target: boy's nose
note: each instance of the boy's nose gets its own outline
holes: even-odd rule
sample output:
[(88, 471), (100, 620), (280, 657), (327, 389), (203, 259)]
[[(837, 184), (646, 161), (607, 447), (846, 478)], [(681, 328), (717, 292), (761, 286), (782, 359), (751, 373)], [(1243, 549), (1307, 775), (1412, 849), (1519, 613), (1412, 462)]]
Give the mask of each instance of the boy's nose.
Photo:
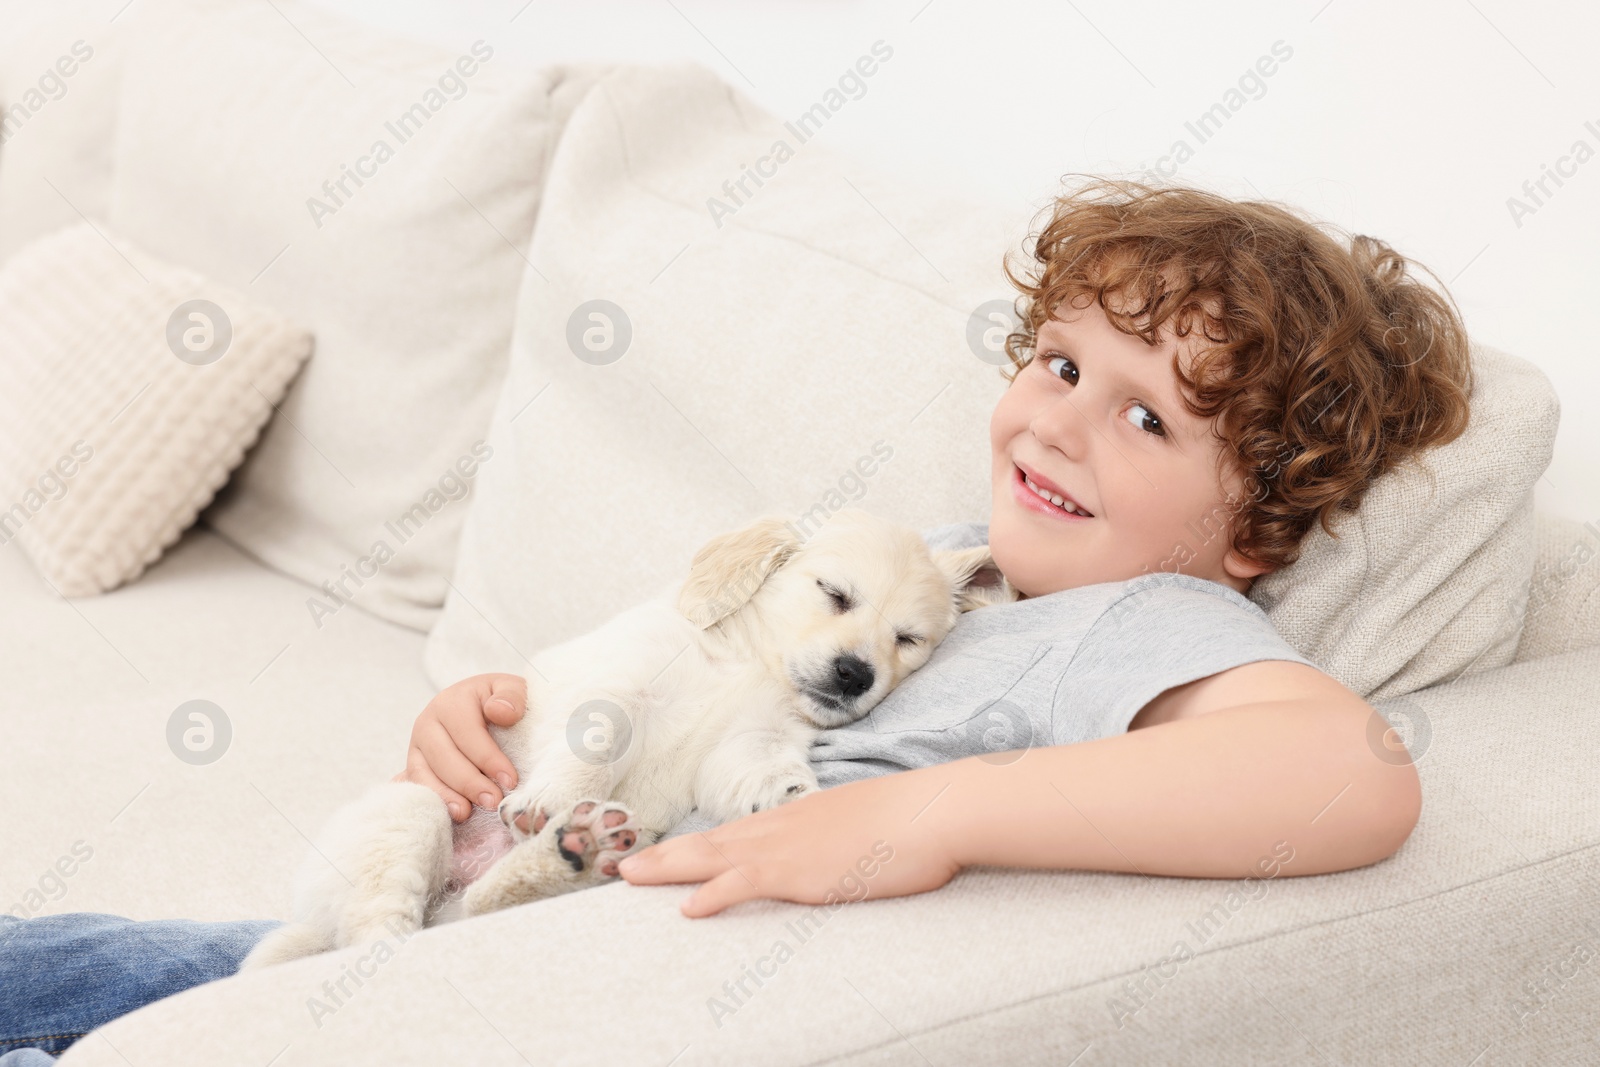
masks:
[(1028, 426), (1040, 442), (1057, 450), (1071, 458), (1078, 459), (1083, 457), (1087, 438), (1094, 433), (1089, 423), (1088, 407), (1082, 406), (1092, 401), (1078, 393), (1069, 398), (1061, 396), (1041, 406), (1034, 414)]

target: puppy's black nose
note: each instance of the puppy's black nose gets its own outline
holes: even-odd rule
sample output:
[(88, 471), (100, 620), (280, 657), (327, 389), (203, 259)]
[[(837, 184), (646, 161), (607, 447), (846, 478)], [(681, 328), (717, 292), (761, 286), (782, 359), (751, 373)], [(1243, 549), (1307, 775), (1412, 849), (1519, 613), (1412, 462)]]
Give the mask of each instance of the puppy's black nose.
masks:
[(875, 679), (874, 672), (870, 664), (853, 654), (845, 654), (836, 658), (833, 685), (836, 692), (846, 699), (853, 699), (872, 687)]

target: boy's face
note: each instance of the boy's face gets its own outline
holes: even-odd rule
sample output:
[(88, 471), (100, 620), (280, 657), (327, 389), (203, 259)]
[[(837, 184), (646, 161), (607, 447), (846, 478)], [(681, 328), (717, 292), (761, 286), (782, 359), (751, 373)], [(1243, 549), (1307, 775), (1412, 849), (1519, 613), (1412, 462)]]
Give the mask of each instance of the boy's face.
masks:
[[(1245, 561), (1229, 549), (1231, 522), (1244, 501), (1243, 479), (1230, 463), (1226, 480), (1219, 473), (1223, 444), (1210, 435), (1210, 421), (1197, 419), (1182, 405), (1171, 359), (1180, 350), (1166, 333), (1158, 349), (1114, 328), (1097, 301), (1081, 311), (1064, 305), (1037, 332), (1034, 358), (1017, 375), (993, 411), (990, 424), (993, 496), (988, 542), (997, 565), (1023, 596), (1035, 597), (1068, 588), (1129, 579), (1147, 572), (1180, 571), (1248, 592), (1252, 578), (1270, 568)], [(1023, 483), (1024, 469), (1032, 480), (1044, 479), (1093, 516), (1077, 517), (1038, 496)], [(1187, 371), (1195, 333), (1181, 340)]]

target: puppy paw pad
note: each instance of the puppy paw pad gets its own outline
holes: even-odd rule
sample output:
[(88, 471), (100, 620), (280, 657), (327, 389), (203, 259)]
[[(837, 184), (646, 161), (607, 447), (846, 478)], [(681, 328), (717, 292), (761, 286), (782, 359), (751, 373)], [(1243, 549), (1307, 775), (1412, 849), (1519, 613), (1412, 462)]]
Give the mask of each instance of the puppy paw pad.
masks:
[(505, 797), (499, 806), (498, 813), (500, 820), (518, 841), (537, 835), (542, 831), (550, 817), (549, 806), (538, 803), (538, 798), (531, 792), (518, 791)]
[(619, 803), (584, 800), (575, 803), (565, 817), (555, 816), (550, 821), (559, 828), (553, 835), (554, 845), (561, 856), (577, 874), (597, 869), (604, 877), (618, 876), (618, 862), (637, 848), (640, 842), (639, 826), (633, 819), (631, 811)]

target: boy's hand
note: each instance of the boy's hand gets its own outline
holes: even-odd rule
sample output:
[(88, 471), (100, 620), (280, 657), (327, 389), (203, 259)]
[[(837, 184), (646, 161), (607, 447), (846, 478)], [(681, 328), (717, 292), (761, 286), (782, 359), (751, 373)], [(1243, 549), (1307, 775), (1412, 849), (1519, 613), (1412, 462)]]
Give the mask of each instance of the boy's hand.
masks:
[(524, 716), (527, 696), (525, 678), (514, 674), (492, 673), (469, 677), (440, 691), (415, 720), (404, 770), (391, 781), (409, 781), (429, 787), (444, 800), (454, 823), (467, 819), (474, 803), (492, 811), (498, 806), (504, 792), (516, 788), (517, 771), (492, 738), (484, 720), (508, 727)]
[(621, 878), (634, 885), (704, 882), (680, 902), (680, 913), (691, 918), (710, 916), (735, 903), (760, 897), (814, 905), (921, 893), (941, 887), (960, 870), (931, 818), (923, 814), (943, 790), (946, 767), (932, 767), (856, 781), (826, 789), (700, 833), (686, 833), (646, 848), (620, 862)]

